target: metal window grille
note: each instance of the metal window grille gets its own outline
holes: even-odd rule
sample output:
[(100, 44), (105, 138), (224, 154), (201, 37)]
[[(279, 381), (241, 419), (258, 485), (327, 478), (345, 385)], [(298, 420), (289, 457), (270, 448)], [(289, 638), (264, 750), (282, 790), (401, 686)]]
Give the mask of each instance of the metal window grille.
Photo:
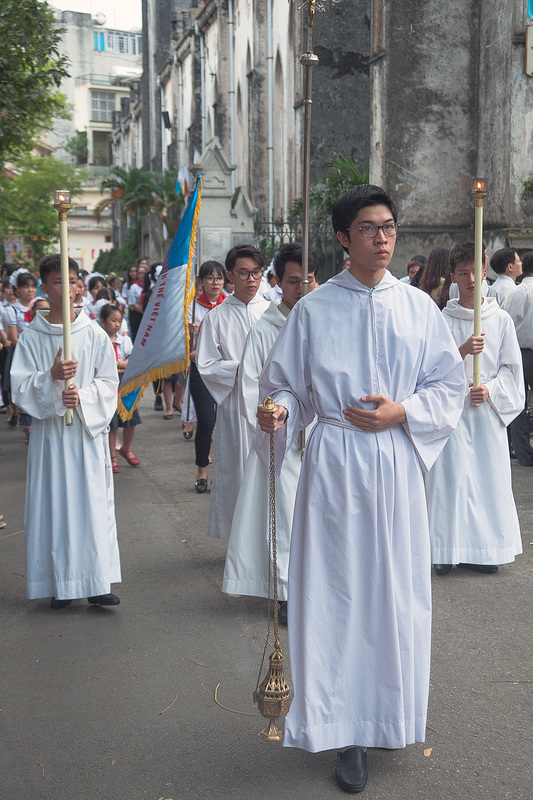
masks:
[(134, 34), (129, 34), (117, 31), (107, 31), (106, 38), (106, 48), (108, 52), (131, 55), (136, 55), (140, 53), (139, 37)]
[(113, 93), (101, 91), (91, 91), (91, 121), (112, 122), (112, 115), (115, 108), (115, 97)]

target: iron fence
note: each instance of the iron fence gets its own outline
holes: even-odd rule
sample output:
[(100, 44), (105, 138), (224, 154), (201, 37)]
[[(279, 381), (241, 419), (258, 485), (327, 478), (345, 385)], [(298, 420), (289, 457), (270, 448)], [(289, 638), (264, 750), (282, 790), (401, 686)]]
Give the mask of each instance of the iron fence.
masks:
[[(309, 238), (310, 248), (316, 253), (320, 266), (320, 282), (322, 283), (342, 270), (344, 253), (334, 233), (330, 220), (310, 221), (309, 232)], [(300, 220), (277, 220), (272, 222), (258, 219), (255, 223), (255, 231), (252, 243), (262, 251), (267, 262), (269, 263), (277, 249), (284, 243), (302, 242), (302, 225)], [(241, 243), (234, 240), (234, 244)], [(249, 235), (246, 240), (250, 241)]]

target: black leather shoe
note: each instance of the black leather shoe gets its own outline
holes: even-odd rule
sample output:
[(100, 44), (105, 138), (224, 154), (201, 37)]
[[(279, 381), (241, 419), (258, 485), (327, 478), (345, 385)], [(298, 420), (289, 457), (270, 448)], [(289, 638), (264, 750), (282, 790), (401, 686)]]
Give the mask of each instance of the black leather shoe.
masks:
[(116, 606), (120, 604), (120, 599), (115, 595), (111, 593), (102, 595), (87, 598), (89, 603), (92, 604), (104, 606)]
[(205, 493), (207, 490), (207, 479), (198, 479), (195, 483), (195, 489), (197, 493)]
[(366, 752), (360, 747), (353, 747), (338, 753), (338, 759), (335, 773), (336, 779), (340, 787), (347, 792), (356, 793), (363, 791), (367, 783), (367, 769)]
[(459, 568), (468, 569), (482, 573), (491, 574), (498, 572), (498, 566), (494, 565), (481, 565), (465, 563), (459, 563), (458, 566)]
[(280, 624), (287, 625), (288, 611), (287, 601), (279, 601), (278, 617), (278, 621)]
[(437, 575), (445, 575), (449, 573), (452, 569), (453, 565), (449, 564), (435, 564), (434, 567), (435, 571)]
[(50, 608), (55, 609), (61, 609), (67, 607), (72, 601), (71, 599), (67, 599), (59, 600), (52, 596), (50, 604)]

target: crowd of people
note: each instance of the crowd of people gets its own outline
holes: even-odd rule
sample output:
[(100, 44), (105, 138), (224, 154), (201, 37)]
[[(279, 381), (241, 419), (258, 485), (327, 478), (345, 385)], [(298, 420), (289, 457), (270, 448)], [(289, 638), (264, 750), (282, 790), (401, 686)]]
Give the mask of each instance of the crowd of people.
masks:
[[(523, 548), (511, 484), (510, 455), (533, 467), (526, 389), (533, 388), (533, 251), (521, 258), (512, 247), (496, 251), (489, 264), (498, 277), (491, 285), (486, 281), (487, 251), (483, 253), (482, 334), (473, 335), (475, 245), (463, 242), (411, 258), (401, 281), (388, 271), (399, 229), (395, 204), (380, 187), (364, 186), (346, 191), (334, 204), (332, 224), (347, 257), (343, 270), (320, 287), (318, 258), (309, 252), (307, 296), (302, 299), (302, 246), (282, 244), (266, 270), (264, 255), (251, 243), (233, 247), (222, 262), (210, 260), (199, 266), (195, 299), (189, 311), (190, 369), (154, 385), (154, 407), (167, 421), (180, 412), (185, 439), (194, 437), (196, 475), (190, 489), (210, 496), (208, 535), (229, 540), (222, 587), (227, 594), (267, 597), (272, 587), (268, 529), (270, 436), (276, 439), (278, 618), (288, 625), (294, 697), (286, 722), (284, 745), (312, 751), (338, 749), (336, 780), (345, 792), (361, 792), (367, 783), (367, 747), (398, 748), (424, 739), (428, 701), (431, 627), (431, 563), (442, 577), (455, 567), (488, 574), (513, 561)], [(41, 263), (39, 276), (21, 268), (4, 277), (0, 329), (4, 404), (9, 405), (8, 424), (24, 427), (29, 443), (25, 524), (28, 599), (51, 598), (51, 608), (63, 608), (79, 597), (101, 605), (119, 605), (111, 585), (121, 580), (113, 496), (113, 473), (120, 471), (117, 454), (133, 467), (141, 463), (132, 449), (139, 413), (123, 423), (117, 415), (117, 390), (161, 266), (141, 259), (122, 282), (116, 275), (84, 274), (69, 260), (73, 358), (63, 360), (60, 257), (48, 256)], [(77, 453), (83, 464), (75, 508), (57, 486)], [(480, 354), (481, 382), (474, 387), (473, 360)], [(268, 395), (277, 403), (273, 414), (258, 407)], [(63, 425), (66, 409), (74, 410), (73, 426)]]

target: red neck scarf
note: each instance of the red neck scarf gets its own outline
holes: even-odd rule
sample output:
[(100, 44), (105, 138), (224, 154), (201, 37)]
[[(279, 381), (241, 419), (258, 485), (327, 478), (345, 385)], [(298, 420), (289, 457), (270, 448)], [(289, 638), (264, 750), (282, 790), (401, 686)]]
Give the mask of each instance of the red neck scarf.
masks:
[(201, 306), (210, 309), (210, 310), (219, 305), (224, 301), (225, 295), (221, 292), (218, 297), (216, 301), (212, 302), (208, 299), (203, 291), (196, 299), (196, 303)]

